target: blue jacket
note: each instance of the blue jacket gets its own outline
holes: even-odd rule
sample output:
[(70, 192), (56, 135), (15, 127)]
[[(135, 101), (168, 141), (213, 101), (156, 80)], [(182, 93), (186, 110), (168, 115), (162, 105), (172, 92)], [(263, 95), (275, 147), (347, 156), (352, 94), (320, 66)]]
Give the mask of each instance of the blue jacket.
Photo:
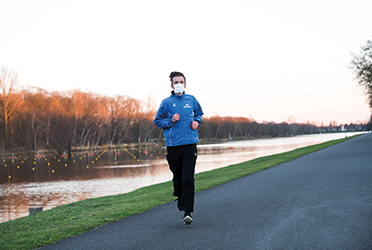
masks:
[[(172, 92), (171, 96), (163, 100), (158, 110), (154, 120), (154, 124), (158, 127), (164, 129), (164, 136), (166, 143), (166, 147), (199, 143), (197, 130), (191, 130), (191, 124), (193, 120), (198, 121), (200, 126), (202, 122), (202, 115), (204, 114), (200, 105), (194, 96), (186, 94), (179, 96), (176, 95)], [(175, 113), (178, 113), (180, 116), (180, 120), (174, 123), (172, 122), (172, 118)]]

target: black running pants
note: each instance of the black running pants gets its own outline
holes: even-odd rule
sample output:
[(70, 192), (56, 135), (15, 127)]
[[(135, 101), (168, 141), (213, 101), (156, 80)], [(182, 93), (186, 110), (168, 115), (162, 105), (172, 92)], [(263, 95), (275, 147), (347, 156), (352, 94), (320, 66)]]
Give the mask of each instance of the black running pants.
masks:
[(180, 209), (187, 212), (193, 212), (194, 204), (194, 198), (195, 188), (194, 181), (195, 167), (197, 156), (197, 149), (196, 144), (191, 144), (185, 145), (171, 147), (167, 147), (167, 159), (170, 169), (173, 174), (173, 183), (174, 191), (173, 195), (178, 197), (178, 201), (180, 205)]

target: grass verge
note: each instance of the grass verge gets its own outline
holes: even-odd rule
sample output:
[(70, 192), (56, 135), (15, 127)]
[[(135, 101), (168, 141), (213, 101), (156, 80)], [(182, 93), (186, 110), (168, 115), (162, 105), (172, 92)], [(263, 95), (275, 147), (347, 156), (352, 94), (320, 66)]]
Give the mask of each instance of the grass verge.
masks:
[[(61, 206), (25, 217), (6, 222), (0, 223), (0, 249), (32, 249), (50, 244), (62, 239), (83, 233), (96, 227), (120, 220), (135, 214), (143, 212), (160, 205), (174, 200), (172, 193), (172, 184), (169, 180), (168, 182), (158, 184), (138, 189), (129, 193), (92, 199), (84, 200)], [(196, 191), (200, 191), (250, 174), (291, 160), (358, 136), (355, 136), (331, 141), (298, 149), (288, 152), (259, 158), (249, 161), (209, 171), (196, 174), (195, 179)]]

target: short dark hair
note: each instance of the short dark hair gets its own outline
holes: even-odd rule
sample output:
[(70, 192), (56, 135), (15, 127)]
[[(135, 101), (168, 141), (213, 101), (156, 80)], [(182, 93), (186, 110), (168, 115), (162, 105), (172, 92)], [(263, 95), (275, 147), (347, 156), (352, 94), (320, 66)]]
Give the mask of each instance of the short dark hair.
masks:
[(183, 74), (183, 73), (175, 71), (171, 72), (169, 77), (172, 83), (173, 78), (178, 76), (182, 76), (184, 79), (186, 83), (186, 79), (184, 75)]

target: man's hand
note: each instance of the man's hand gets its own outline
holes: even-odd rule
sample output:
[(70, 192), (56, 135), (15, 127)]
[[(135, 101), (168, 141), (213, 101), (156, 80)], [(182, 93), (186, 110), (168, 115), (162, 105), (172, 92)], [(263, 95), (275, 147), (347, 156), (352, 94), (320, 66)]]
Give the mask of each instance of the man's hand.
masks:
[(198, 128), (199, 124), (197, 121), (193, 121), (191, 124), (191, 129), (194, 130)]
[(180, 120), (180, 117), (178, 113), (175, 113), (172, 118), (172, 122), (176, 122)]

